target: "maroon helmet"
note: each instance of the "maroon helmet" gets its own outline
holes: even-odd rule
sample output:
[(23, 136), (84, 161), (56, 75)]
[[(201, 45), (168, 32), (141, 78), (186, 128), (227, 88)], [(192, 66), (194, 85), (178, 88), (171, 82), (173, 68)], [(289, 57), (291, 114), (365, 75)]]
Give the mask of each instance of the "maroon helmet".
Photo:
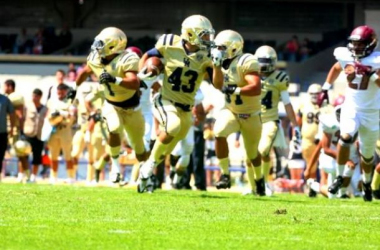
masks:
[(127, 48), (126, 51), (129, 52), (133, 52), (135, 53), (141, 58), (143, 54), (142, 52), (138, 47), (134, 46), (131, 46)]
[(352, 53), (354, 57), (359, 58), (365, 57), (369, 55), (373, 52), (377, 45), (377, 38), (374, 30), (370, 27), (366, 25), (362, 26), (360, 26), (354, 29), (348, 39), (349, 41), (348, 48)]

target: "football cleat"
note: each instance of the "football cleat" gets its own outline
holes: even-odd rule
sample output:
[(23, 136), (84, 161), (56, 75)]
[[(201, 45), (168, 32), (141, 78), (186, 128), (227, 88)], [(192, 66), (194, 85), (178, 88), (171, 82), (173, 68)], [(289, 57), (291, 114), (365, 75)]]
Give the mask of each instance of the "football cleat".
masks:
[(110, 178), (109, 176), (111, 182), (114, 183), (119, 183), (121, 179), (120, 174), (121, 173), (112, 173), (111, 171), (110, 176)]
[(350, 196), (346, 194), (343, 194), (339, 197), (337, 198), (341, 199), (350, 199)]
[(376, 190), (373, 190), (372, 193), (374, 198), (379, 200), (380, 198), (380, 189)]
[(229, 174), (227, 175), (224, 174), (223, 176), (222, 174), (219, 180), (216, 184), (216, 188), (219, 189), (226, 189), (231, 187), (230, 175)]
[(99, 183), (101, 170), (97, 169), (95, 169), (95, 180), (98, 184)]
[(144, 179), (140, 178), (137, 186), (137, 191), (138, 193), (142, 193), (146, 191), (148, 182), (148, 179)]
[(311, 188), (309, 188), (309, 190), (308, 197), (313, 198), (317, 197), (317, 192), (316, 192)]
[(330, 192), (332, 194), (336, 194), (339, 190), (340, 188), (343, 184), (343, 177), (341, 176), (336, 176), (338, 177), (334, 180), (333, 184), (328, 187), (328, 192)]
[(372, 200), (372, 194), (371, 183), (363, 183), (363, 197), (364, 201), (366, 201), (371, 202)]
[(265, 184), (264, 177), (260, 178), (262, 179), (256, 180), (255, 179), (256, 185), (256, 189), (257, 195), (261, 196), (265, 196), (266, 195), (265, 188)]

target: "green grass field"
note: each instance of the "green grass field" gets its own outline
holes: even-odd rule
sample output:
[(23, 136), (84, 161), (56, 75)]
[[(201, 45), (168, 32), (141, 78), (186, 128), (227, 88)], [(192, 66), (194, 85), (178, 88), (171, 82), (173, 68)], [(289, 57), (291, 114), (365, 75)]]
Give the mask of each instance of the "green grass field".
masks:
[(153, 194), (138, 194), (135, 190), (129, 189), (37, 185), (0, 184), (0, 249), (177, 249), (344, 249), (379, 249), (380, 211), (379, 202), (365, 203), (361, 199), (341, 200), (328, 200), (324, 198), (311, 199), (298, 195), (282, 195), (261, 198), (230, 193), (224, 193), (185, 191), (158, 191)]

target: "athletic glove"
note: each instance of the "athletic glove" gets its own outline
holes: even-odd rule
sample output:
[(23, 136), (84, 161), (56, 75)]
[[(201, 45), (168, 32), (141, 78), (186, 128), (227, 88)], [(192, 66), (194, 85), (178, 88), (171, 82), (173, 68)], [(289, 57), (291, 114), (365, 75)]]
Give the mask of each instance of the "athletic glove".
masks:
[(148, 67), (144, 66), (137, 75), (138, 78), (142, 81), (146, 80), (151, 81), (155, 79), (156, 79), (157, 76), (152, 76), (152, 72), (146, 72)]
[(99, 77), (100, 84), (102, 84), (115, 83), (116, 81), (116, 77), (113, 76), (107, 72), (103, 72)]
[(238, 94), (240, 94), (240, 91), (241, 89), (235, 85), (226, 85), (228, 86), (223, 86), (222, 88), (222, 92), (229, 95)]
[(211, 51), (211, 58), (214, 66), (219, 67), (222, 65), (223, 53), (222, 51), (217, 48), (213, 48)]

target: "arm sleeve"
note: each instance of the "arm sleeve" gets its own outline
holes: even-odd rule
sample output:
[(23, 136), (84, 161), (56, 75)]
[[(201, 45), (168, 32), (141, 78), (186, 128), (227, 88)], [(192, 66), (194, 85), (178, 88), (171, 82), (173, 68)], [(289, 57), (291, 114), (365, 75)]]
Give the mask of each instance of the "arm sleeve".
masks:
[(163, 57), (157, 48), (153, 48), (148, 51), (147, 52), (148, 57), (157, 57), (161, 58)]
[(282, 92), (281, 90), (280, 96), (281, 94), (281, 99), (284, 105), (286, 105), (290, 103), (290, 97), (288, 91), (284, 90)]

